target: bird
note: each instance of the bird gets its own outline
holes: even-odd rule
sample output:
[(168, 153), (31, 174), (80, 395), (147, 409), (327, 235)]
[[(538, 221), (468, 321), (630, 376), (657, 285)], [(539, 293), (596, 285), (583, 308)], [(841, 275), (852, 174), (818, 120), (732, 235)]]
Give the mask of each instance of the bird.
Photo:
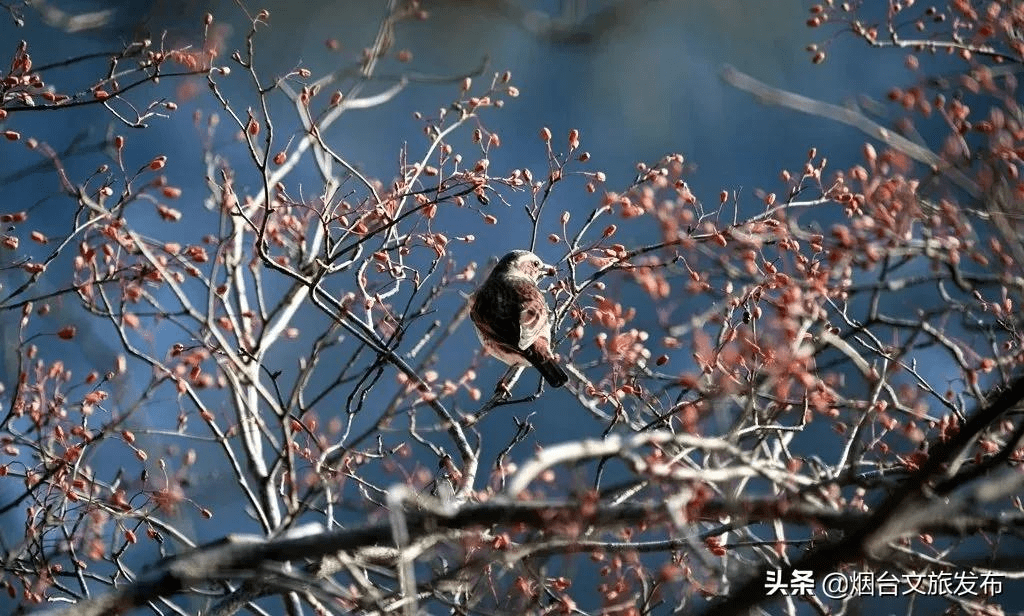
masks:
[(486, 352), (510, 366), (533, 365), (552, 387), (560, 387), (568, 381), (568, 376), (557, 362), (550, 345), (551, 312), (538, 283), (541, 278), (555, 273), (555, 267), (546, 264), (534, 253), (524, 250), (515, 250), (503, 256), (472, 297), (470, 316), (482, 345)]

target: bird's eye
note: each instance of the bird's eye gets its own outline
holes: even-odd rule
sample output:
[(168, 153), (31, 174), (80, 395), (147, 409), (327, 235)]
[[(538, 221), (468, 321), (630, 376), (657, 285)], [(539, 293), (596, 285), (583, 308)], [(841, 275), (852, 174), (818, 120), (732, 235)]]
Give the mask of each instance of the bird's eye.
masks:
[(533, 264), (534, 266), (539, 268), (541, 266), (541, 262), (538, 260), (534, 260)]

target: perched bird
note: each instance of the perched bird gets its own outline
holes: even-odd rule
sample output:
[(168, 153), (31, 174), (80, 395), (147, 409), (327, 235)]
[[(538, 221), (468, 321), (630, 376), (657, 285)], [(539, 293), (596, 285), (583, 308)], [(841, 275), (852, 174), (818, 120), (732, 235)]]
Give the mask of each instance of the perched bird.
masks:
[(568, 376), (557, 363), (550, 347), (551, 312), (537, 283), (544, 275), (554, 275), (554, 267), (544, 264), (534, 253), (524, 250), (515, 250), (502, 257), (473, 297), (470, 315), (482, 344), (487, 352), (503, 362), (513, 366), (532, 364), (552, 387), (560, 387), (568, 381)]

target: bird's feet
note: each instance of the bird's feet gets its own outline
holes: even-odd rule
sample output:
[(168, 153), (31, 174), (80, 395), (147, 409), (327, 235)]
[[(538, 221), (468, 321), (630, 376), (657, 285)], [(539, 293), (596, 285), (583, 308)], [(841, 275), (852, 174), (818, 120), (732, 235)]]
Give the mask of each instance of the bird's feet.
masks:
[(499, 396), (503, 400), (507, 400), (511, 398), (512, 393), (510, 384), (504, 379), (500, 379), (495, 388), (495, 394)]

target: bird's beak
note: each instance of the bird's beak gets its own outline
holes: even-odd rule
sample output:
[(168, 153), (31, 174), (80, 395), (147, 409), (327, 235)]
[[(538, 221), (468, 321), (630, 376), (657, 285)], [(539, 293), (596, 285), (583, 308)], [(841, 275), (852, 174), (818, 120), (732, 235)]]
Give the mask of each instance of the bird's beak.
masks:
[(543, 264), (541, 270), (541, 274), (547, 276), (555, 276), (557, 273), (557, 268), (553, 265), (547, 264)]

